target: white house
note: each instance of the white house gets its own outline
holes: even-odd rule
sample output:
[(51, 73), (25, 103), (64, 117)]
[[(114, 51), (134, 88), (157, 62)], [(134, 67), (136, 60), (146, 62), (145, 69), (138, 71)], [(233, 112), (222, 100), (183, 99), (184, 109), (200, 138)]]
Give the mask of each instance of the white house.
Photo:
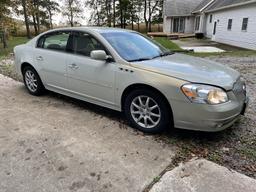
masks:
[(164, 9), (164, 32), (169, 33), (203, 33), (206, 37), (210, 38), (214, 41), (232, 45), (245, 48), (250, 49), (256, 50), (256, 0), (165, 0)]

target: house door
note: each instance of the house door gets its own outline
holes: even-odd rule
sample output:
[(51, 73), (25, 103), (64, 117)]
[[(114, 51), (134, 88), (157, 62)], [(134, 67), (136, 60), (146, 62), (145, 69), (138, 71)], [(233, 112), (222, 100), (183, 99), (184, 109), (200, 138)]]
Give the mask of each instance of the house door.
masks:
[(173, 23), (173, 31), (174, 33), (178, 33), (179, 31), (179, 18), (174, 18)]
[(179, 31), (180, 33), (184, 33), (185, 29), (185, 18), (180, 18)]
[(214, 25), (213, 31), (212, 40), (215, 40), (215, 38), (217, 27), (217, 22), (215, 20)]
[(173, 32), (176, 33), (184, 33), (185, 27), (185, 18), (174, 18), (173, 23)]

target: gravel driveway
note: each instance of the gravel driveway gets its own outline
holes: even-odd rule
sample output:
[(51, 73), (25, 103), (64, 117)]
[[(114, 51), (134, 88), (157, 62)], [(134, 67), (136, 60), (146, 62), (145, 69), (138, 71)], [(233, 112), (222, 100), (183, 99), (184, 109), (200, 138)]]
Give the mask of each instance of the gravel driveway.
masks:
[(0, 75), (0, 156), (0, 191), (9, 192), (53, 192), (80, 191), (84, 192), (101, 191), (117, 192), (140, 191), (158, 175), (165, 167), (169, 165), (174, 155), (175, 148), (162, 142), (155, 140), (155, 137), (144, 135), (130, 128), (123, 123), (119, 122), (121, 114), (92, 105), (74, 100), (54, 94), (50, 94), (42, 97), (34, 97), (29, 95), (22, 84), (9, 78)]
[[(159, 173), (167, 167), (172, 168), (182, 161), (186, 161), (196, 156), (205, 158), (252, 177), (256, 179), (256, 57), (212, 57), (208, 58), (225, 64), (241, 72), (247, 83), (248, 94), (250, 98), (250, 103), (247, 113), (231, 128), (218, 133), (204, 133), (191, 131), (173, 130), (154, 136), (147, 136), (128, 127), (120, 114), (113, 111), (51, 93), (43, 97), (33, 97), (27, 94), (23, 85), (14, 81), (1, 76), (0, 81), (0, 113), (1, 117), (0, 122), (0, 143), (2, 147), (0, 151), (1, 158), (0, 163), (0, 188), (12, 192), (20, 188), (19, 191), (42, 191), (43, 186), (48, 191), (135, 191), (139, 191), (153, 180), (157, 181)], [(12, 57), (9, 59), (0, 61), (0, 73), (20, 81), (14, 70)]]

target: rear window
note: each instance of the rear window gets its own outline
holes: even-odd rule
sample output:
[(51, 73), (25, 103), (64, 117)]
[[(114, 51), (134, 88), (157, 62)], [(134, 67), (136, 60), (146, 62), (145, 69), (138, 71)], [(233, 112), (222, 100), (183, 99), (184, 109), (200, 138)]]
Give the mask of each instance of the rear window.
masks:
[(54, 33), (48, 34), (40, 38), (38, 42), (38, 46), (36, 47), (47, 49), (62, 51), (65, 51), (67, 46), (68, 41), (70, 33), (68, 32), (56, 32), (58, 33)]

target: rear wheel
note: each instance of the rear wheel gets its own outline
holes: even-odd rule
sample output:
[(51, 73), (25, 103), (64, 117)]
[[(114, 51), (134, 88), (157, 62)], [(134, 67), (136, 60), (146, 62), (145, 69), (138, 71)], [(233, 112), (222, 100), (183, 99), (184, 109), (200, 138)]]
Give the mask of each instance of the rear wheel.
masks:
[(45, 89), (39, 76), (33, 67), (28, 66), (24, 68), (23, 73), (23, 77), (24, 83), (29, 93), (36, 96), (42, 95), (44, 93)]
[(162, 95), (155, 91), (147, 89), (139, 89), (132, 92), (126, 97), (124, 106), (124, 110), (127, 118), (133, 127), (137, 128), (137, 129), (147, 133), (157, 133), (162, 131), (170, 125), (171, 121), (171, 116), (168, 105)]

